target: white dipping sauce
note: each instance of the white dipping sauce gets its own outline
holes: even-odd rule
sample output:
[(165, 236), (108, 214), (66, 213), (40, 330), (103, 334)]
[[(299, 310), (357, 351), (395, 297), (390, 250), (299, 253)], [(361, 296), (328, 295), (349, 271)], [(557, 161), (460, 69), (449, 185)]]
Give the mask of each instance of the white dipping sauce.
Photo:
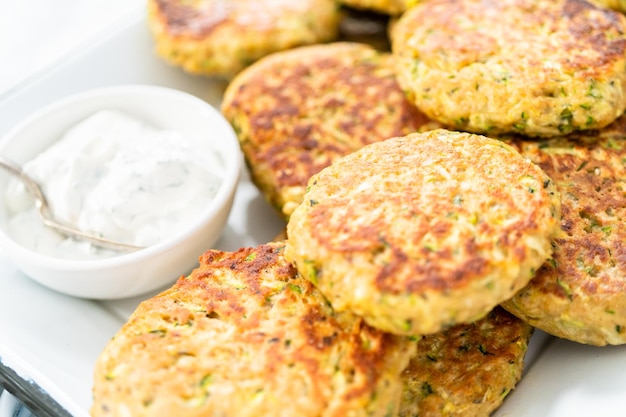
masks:
[[(117, 241), (140, 246), (153, 245), (186, 229), (206, 208), (218, 190), (224, 170), (224, 163), (205, 138), (187, 137), (175, 131), (159, 130), (118, 111), (104, 110), (94, 114), (71, 129), (57, 142), (23, 166), (25, 172), (41, 184), (54, 217), (81, 229)], [(18, 243), (40, 253), (67, 259), (88, 259), (115, 256), (122, 253), (96, 247), (87, 242), (67, 238), (43, 225), (34, 206), (34, 202), (19, 179), (11, 179), (6, 190), (5, 200), (9, 210), (9, 232)]]

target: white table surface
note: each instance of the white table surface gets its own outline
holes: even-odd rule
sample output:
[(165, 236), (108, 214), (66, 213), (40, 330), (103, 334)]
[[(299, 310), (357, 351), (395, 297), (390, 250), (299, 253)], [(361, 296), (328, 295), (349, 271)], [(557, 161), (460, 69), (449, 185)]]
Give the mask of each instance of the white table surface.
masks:
[(114, 27), (117, 23), (134, 13), (141, 12), (145, 4), (145, 0), (0, 0), (0, 97), (18, 89), (32, 77), (43, 72), (57, 61), (65, 58), (78, 49), (87, 48), (90, 43), (106, 34), (108, 28)]

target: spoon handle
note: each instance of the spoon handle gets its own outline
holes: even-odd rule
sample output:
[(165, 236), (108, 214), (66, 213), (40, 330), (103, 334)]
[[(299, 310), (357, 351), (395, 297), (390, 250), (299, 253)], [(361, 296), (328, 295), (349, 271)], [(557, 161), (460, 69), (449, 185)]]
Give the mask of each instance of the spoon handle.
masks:
[(143, 247), (118, 242), (85, 232), (68, 225), (55, 220), (50, 211), (46, 198), (37, 182), (25, 173), (19, 165), (0, 155), (0, 167), (21, 180), (35, 199), (39, 214), (44, 225), (53, 229), (66, 236), (83, 240), (88, 241), (96, 246), (110, 249), (126, 251), (134, 251), (143, 249)]

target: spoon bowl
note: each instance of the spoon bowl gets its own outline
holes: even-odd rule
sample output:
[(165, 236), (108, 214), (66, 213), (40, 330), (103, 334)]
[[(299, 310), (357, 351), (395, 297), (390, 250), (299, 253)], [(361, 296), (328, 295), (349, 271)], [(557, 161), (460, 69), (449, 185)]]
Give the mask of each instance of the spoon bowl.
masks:
[(37, 182), (24, 172), (24, 171), (19, 165), (5, 157), (0, 156), (0, 168), (4, 169), (15, 177), (22, 181), (29, 193), (34, 197), (36, 206), (41, 219), (44, 225), (57, 231), (65, 236), (87, 241), (99, 247), (120, 251), (133, 251), (143, 249), (143, 247), (114, 241), (80, 230), (73, 226), (61, 222), (56, 219), (51, 211), (46, 198), (41, 188)]

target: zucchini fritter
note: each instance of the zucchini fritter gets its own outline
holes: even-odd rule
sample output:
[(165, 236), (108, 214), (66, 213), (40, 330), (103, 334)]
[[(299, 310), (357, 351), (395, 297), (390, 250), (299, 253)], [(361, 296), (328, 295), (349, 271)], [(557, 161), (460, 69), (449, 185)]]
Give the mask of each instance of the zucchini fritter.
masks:
[(609, 8), (618, 11), (622, 12), (626, 12), (626, 0), (589, 0), (590, 2), (599, 6)]
[(148, 22), (156, 44), (156, 50), (159, 56), (191, 73), (212, 76), (229, 79), (256, 60), (270, 53), (299, 46), (330, 41), (337, 37), (341, 15), (335, 0), (148, 0)]
[(484, 318), (469, 324), (458, 325), (439, 333), (426, 336), (419, 341), (417, 355), (402, 374), (405, 387), (399, 417), (487, 417), (502, 404), (504, 399), (521, 378), (524, 365), (524, 359), (533, 327), (497, 307)]
[(429, 0), (412, 8), (402, 15), (392, 31), (392, 49), (398, 60), (398, 79), (412, 101), (429, 117), (457, 129), (490, 134), (511, 133), (545, 137), (563, 135), (576, 131), (602, 128), (617, 119), (626, 110), (626, 17), (617, 12), (595, 6), (583, 0)]
[(235, 128), (254, 181), (269, 201), (287, 219), (295, 207), (301, 202), (309, 178), (338, 158), (354, 151), (369, 143), (440, 126), (431, 122), (406, 100), (396, 81), (393, 60), (390, 54), (380, 52), (363, 44), (338, 42), (331, 44), (302, 47), (273, 54), (259, 61), (237, 76), (228, 87), (222, 105), (222, 112)]
[(170, 289), (141, 303), (129, 320), (110, 342), (97, 360), (95, 372), (93, 416), (336, 416), (388, 416), (397, 412), (402, 390), (400, 374), (414, 354), (417, 342), (377, 331), (352, 314), (337, 314), (311, 283), (297, 276), (293, 267), (282, 258), (283, 243), (274, 243), (252, 248), (244, 248), (232, 253), (210, 250), (201, 257), (200, 266), (187, 277), (183, 277)]
[(598, 132), (581, 133), (564, 138), (535, 142), (519, 140), (509, 142), (526, 157), (543, 168), (554, 181), (561, 195), (562, 215), (559, 232), (553, 240), (554, 252), (552, 258), (540, 268), (530, 284), (503, 305), (507, 310), (552, 335), (591, 345), (626, 344), (626, 116), (623, 116), (614, 123)]
[(452, 325), (476, 320), (526, 285), (552, 252), (550, 242), (559, 225), (560, 205), (555, 185), (542, 170), (502, 142), (482, 136), (439, 129), (374, 143), (340, 159), (311, 178), (303, 201), (292, 214), (288, 224), (285, 257), (294, 264), (303, 276), (315, 283), (338, 311), (348, 310), (362, 316), (371, 325), (396, 334), (421, 335), (434, 333)]

